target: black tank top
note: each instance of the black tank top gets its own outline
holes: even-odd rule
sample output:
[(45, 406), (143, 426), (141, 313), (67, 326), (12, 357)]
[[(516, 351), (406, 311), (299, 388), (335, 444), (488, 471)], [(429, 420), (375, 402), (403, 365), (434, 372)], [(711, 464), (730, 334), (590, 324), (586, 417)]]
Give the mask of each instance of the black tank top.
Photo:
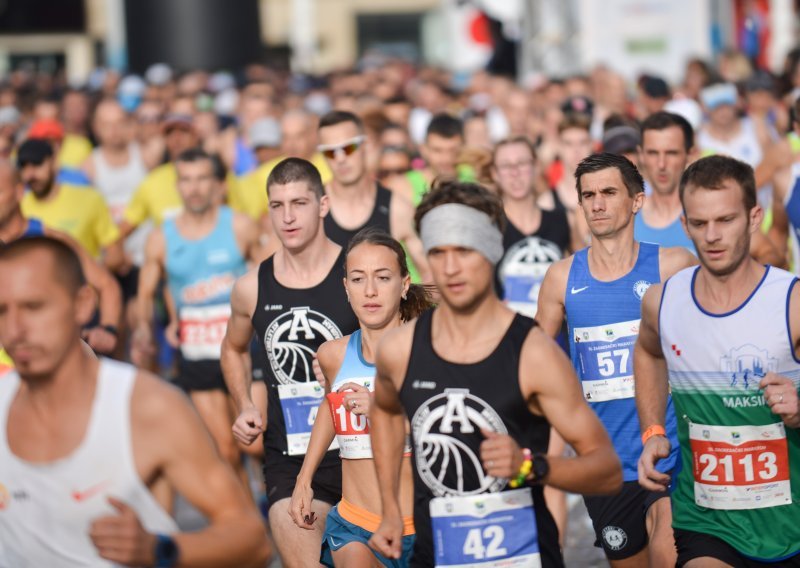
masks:
[[(265, 450), (287, 454), (286, 426), (278, 392), (278, 385), (289, 385), (299, 383), (316, 382), (312, 368), (313, 356), (322, 343), (351, 333), (358, 328), (358, 322), (348, 303), (343, 285), (344, 269), (344, 251), (342, 251), (325, 279), (319, 284), (310, 288), (288, 288), (279, 283), (274, 276), (274, 257), (270, 257), (260, 264), (258, 278), (258, 301), (252, 320), (261, 353), (259, 360), (263, 365), (268, 393), (267, 429), (264, 435)], [(329, 459), (338, 460), (337, 452), (328, 452), (323, 464)], [(290, 456), (286, 458), (303, 461), (304, 455)]]
[(391, 233), (390, 228), (390, 209), (392, 192), (379, 184), (377, 184), (377, 193), (374, 207), (370, 217), (362, 226), (351, 230), (345, 229), (338, 225), (330, 211), (324, 219), (324, 229), (327, 237), (344, 248), (346, 248), (352, 238), (361, 230), (367, 227), (374, 227), (382, 229), (387, 233)]
[(495, 277), (496, 290), (500, 298), (507, 299), (506, 294), (515, 292), (507, 289), (504, 283), (509, 274), (528, 273), (532, 270), (536, 272), (541, 272), (542, 277), (551, 264), (563, 258), (571, 243), (570, 229), (565, 210), (561, 208), (552, 210), (541, 210), (541, 219), (539, 228), (528, 236), (521, 231), (504, 215), (506, 223), (503, 239), (504, 256), (497, 265)]
[[(457, 364), (442, 359), (433, 351), (431, 331), (434, 309), (422, 314), (416, 324), (408, 368), (400, 393), (400, 399), (410, 420), (414, 455), (414, 517), (416, 540), (411, 565), (421, 567), (434, 566), (434, 547), (429, 506), (434, 497), (498, 492), (509, 489), (506, 481), (482, 475), (472, 464), (479, 463), (480, 445), (484, 438), (479, 429), (506, 430), (520, 446), (530, 448), (534, 453), (547, 451), (550, 427), (545, 418), (531, 414), (519, 388), (520, 353), (525, 339), (536, 323), (531, 319), (517, 314), (497, 347), (485, 360), (472, 364)], [(542, 563), (544, 567), (563, 566), (559, 548), (557, 527), (545, 504), (542, 486), (532, 486), (532, 490)], [(472, 432), (464, 433), (463, 421), (469, 421)], [(446, 445), (439, 442), (444, 438), (451, 438)], [(432, 444), (431, 434), (438, 439)], [(442, 427), (447, 420), (449, 427)], [(451, 452), (461, 453), (452, 457)]]

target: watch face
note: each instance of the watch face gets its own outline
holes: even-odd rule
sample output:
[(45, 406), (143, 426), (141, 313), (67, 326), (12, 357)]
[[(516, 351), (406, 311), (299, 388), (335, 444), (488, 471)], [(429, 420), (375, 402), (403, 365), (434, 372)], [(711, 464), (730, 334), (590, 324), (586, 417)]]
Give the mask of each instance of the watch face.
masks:
[(177, 563), (179, 554), (177, 545), (171, 537), (164, 535), (159, 535), (156, 550), (156, 566), (160, 568), (166, 568), (174, 566)]
[(542, 455), (537, 455), (533, 457), (532, 464), (532, 468), (534, 475), (534, 480), (538, 482), (542, 480), (549, 472), (549, 464), (546, 457)]

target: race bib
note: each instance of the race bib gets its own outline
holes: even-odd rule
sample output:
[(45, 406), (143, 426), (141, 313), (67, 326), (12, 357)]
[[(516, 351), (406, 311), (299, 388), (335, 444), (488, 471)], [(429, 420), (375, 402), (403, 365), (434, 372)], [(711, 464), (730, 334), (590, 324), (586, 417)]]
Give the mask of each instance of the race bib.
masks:
[(516, 312), (531, 318), (535, 317), (538, 309), (538, 297), (543, 279), (543, 274), (539, 276), (537, 266), (521, 266), (516, 269), (514, 273), (509, 273), (503, 278), (504, 298), (509, 308)]
[[(344, 397), (347, 391), (327, 393), (327, 398), (330, 408), (340, 450), (340, 457), (347, 459), (371, 459), (372, 455), (369, 431), (369, 422), (366, 415), (355, 414), (344, 406)], [(374, 377), (369, 377), (349, 379), (345, 382), (352, 382), (364, 386), (370, 390), (374, 391)]]
[(697, 505), (711, 509), (732, 510), (757, 509), (791, 504), (788, 450), (784, 424), (779, 422), (763, 426), (713, 426), (691, 423), (689, 431), (693, 463), (695, 501)]
[[(287, 452), (289, 456), (304, 455), (307, 451), (313, 425), (316, 419), (319, 407), (323, 400), (324, 388), (314, 380), (313, 382), (284, 385), (278, 385), (278, 394), (284, 418), (287, 441)], [(335, 438), (329, 449), (330, 451), (339, 447)]]
[(221, 345), (231, 313), (231, 309), (229, 303), (209, 306), (191, 306), (181, 308), (179, 312), (179, 333), (181, 353), (186, 360), (220, 359)]
[(451, 567), (456, 568), (479, 567), (483, 568), (494, 567), (540, 567), (541, 563), (536, 522), (530, 488), (523, 488), (504, 492), (458, 497), (441, 497), (432, 499), (430, 504), (436, 567)]
[(635, 396), (633, 373), (633, 349), (638, 336), (640, 319), (602, 326), (586, 327), (576, 327), (573, 331), (574, 347), (576, 351), (585, 399), (590, 402), (600, 402), (612, 400), (631, 398)]

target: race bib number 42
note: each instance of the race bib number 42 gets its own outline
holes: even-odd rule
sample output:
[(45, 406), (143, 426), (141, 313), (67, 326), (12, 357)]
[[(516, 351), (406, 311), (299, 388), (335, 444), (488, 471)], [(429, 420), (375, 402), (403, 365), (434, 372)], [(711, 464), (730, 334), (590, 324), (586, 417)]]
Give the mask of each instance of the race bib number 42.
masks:
[[(320, 405), (323, 401), (324, 389), (314, 380), (313, 382), (288, 385), (278, 385), (278, 393), (284, 417), (287, 439), (287, 455), (304, 455), (307, 451), (311, 433)], [(338, 448), (338, 444), (335, 438), (329, 450)]]
[(712, 509), (731, 510), (756, 509), (791, 504), (789, 467), (787, 441), (783, 422), (760, 426), (711, 426), (692, 423), (689, 430), (693, 464), (695, 499), (697, 505)]
[(579, 371), (586, 400), (590, 402), (600, 402), (619, 399), (631, 398), (635, 395), (633, 375), (633, 350), (639, 331), (639, 319), (607, 325), (590, 327), (577, 327), (573, 329), (573, 340), (579, 363)]
[(195, 307), (184, 307), (180, 309), (179, 318), (179, 332), (181, 351), (184, 358), (188, 360), (219, 359), (221, 351), (221, 344), (225, 334), (228, 321), (231, 313), (230, 304), (218, 305)]
[(541, 567), (536, 523), (531, 492), (529, 487), (505, 492), (458, 497), (443, 497), (431, 499), (430, 506), (435, 554), (435, 564), (437, 568), (466, 568), (471, 567), (490, 568)]

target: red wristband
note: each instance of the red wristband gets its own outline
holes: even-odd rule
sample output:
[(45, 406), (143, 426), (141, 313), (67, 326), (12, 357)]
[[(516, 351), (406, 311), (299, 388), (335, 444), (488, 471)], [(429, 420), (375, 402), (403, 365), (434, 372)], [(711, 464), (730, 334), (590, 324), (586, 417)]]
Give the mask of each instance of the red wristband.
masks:
[(642, 435), (641, 440), (643, 445), (652, 437), (658, 435), (662, 436), (666, 436), (666, 432), (664, 427), (657, 424), (655, 424), (648, 427)]

